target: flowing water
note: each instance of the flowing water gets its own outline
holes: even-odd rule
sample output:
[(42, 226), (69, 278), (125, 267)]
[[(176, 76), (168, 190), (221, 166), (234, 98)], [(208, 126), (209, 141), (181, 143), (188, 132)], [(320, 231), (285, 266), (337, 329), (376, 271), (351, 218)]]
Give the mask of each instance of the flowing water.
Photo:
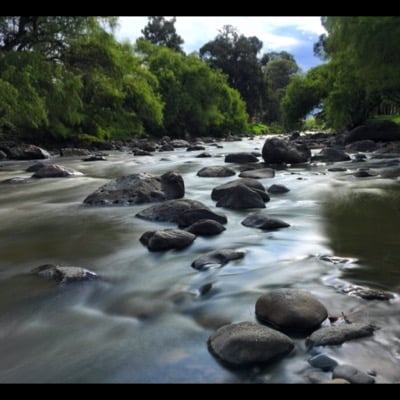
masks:
[[(274, 183), (286, 185), (291, 191), (282, 195), (272, 195), (264, 211), (291, 224), (289, 228), (268, 232), (242, 226), (241, 222), (252, 210), (217, 209), (210, 196), (213, 187), (236, 178), (201, 178), (195, 174), (205, 165), (224, 165), (224, 155), (230, 152), (261, 150), (265, 138), (236, 142), (223, 142), (223, 148), (207, 147), (213, 158), (195, 158), (200, 152), (188, 152), (184, 149), (138, 157), (126, 152), (110, 152), (107, 161), (82, 162), (79, 157), (55, 157), (53, 161), (83, 172), (83, 176), (69, 178), (37, 179), (26, 183), (0, 184), (0, 382), (177, 382), (231, 383), (238, 382), (311, 382), (315, 376), (328, 380), (332, 374), (312, 368), (307, 361), (310, 356), (301, 337), (295, 339), (295, 350), (282, 360), (263, 367), (234, 371), (224, 368), (207, 350), (207, 340), (211, 333), (225, 322), (255, 321), (254, 306), (259, 295), (272, 288), (290, 287), (310, 291), (326, 306), (332, 316), (344, 313), (354, 320), (361, 318), (380, 326), (373, 337), (347, 342), (340, 346), (329, 346), (322, 350), (340, 363), (350, 364), (366, 372), (374, 369), (377, 382), (400, 382), (400, 308), (398, 298), (400, 287), (400, 184), (394, 179), (371, 178), (357, 179), (349, 171), (364, 165), (351, 162), (335, 163), (350, 168), (345, 172), (329, 172), (323, 163), (300, 166), (276, 171), (275, 177), (259, 180), (266, 188)], [(168, 223), (155, 223), (136, 218), (135, 214), (150, 205), (110, 208), (85, 206), (82, 199), (112, 178), (141, 171), (159, 175), (169, 170), (178, 171), (184, 178), (187, 198), (199, 200), (215, 211), (224, 213), (228, 219), (225, 232), (213, 237), (197, 237), (194, 243), (184, 250), (151, 253), (138, 240), (146, 230), (175, 226)], [(86, 267), (101, 275), (101, 280), (61, 286), (28, 273), (35, 267), (49, 263)], [(195, 258), (209, 251), (225, 247), (245, 250), (246, 254), (243, 259), (230, 262), (222, 268), (196, 272), (190, 265)], [(350, 284), (389, 291), (396, 296), (390, 301), (366, 300), (342, 292)], [(31, 176), (25, 170), (31, 161), (1, 162), (0, 179)], [(228, 164), (238, 172), (244, 166)], [(205, 293), (202, 288), (211, 284), (211, 289)], [(329, 260), (322, 256), (344, 257)]]

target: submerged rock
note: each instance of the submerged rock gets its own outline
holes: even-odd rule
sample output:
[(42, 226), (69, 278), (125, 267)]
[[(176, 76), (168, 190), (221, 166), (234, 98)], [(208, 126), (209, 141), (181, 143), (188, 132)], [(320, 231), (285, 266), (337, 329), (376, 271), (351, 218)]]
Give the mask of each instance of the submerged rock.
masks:
[(308, 347), (317, 346), (333, 345), (337, 345), (341, 344), (346, 341), (359, 338), (373, 335), (374, 330), (378, 329), (374, 325), (367, 323), (363, 323), (343, 323), (338, 325), (334, 325), (322, 328), (315, 331), (306, 339), (306, 344)]
[(30, 271), (37, 275), (48, 279), (52, 279), (62, 284), (77, 281), (81, 281), (97, 279), (100, 277), (94, 272), (84, 268), (73, 266), (64, 266), (52, 264), (45, 264), (37, 267)]
[(232, 249), (221, 249), (213, 251), (209, 252), (199, 257), (193, 261), (191, 265), (194, 269), (201, 270), (205, 270), (211, 268), (218, 268), (226, 265), (229, 261), (243, 258), (246, 252)]
[(275, 289), (259, 297), (256, 303), (255, 310), (257, 318), (261, 321), (271, 325), (280, 330), (287, 331), (294, 331), (305, 332), (314, 330), (327, 318), (328, 313), (324, 305), (320, 302), (310, 293), (294, 289)]
[(158, 177), (147, 173), (136, 173), (131, 175), (119, 177), (105, 184), (84, 199), (85, 204), (100, 206), (122, 206), (140, 204), (152, 202), (157, 202), (171, 199), (175, 199), (183, 197), (185, 192), (185, 188), (183, 179), (180, 174), (170, 171)]
[(267, 190), (268, 193), (273, 194), (282, 194), (286, 193), (290, 191), (286, 186), (278, 184), (272, 184)]
[(181, 249), (186, 247), (190, 245), (196, 239), (196, 235), (186, 231), (178, 229), (166, 229), (162, 230), (158, 230), (145, 232), (140, 238), (140, 242), (146, 246), (150, 251), (163, 251), (173, 249)]
[(270, 168), (263, 168), (261, 169), (255, 169), (242, 171), (239, 175), (239, 177), (246, 178), (260, 179), (267, 178), (272, 178), (276, 175), (274, 169)]
[(293, 341), (287, 336), (282, 333), (270, 328), (250, 322), (242, 322), (223, 326), (213, 333), (208, 340), (208, 347), (211, 353), (216, 357), (227, 364), (234, 367), (246, 366), (250, 364), (265, 363), (275, 360), (291, 352), (294, 347)]

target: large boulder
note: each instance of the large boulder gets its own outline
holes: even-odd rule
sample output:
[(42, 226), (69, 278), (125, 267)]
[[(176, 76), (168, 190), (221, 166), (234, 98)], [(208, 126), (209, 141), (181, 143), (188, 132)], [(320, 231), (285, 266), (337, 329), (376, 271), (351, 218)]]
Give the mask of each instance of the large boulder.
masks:
[(226, 193), (220, 198), (216, 204), (217, 207), (222, 207), (234, 209), (264, 208), (265, 208), (265, 202), (259, 193), (245, 185), (239, 184), (233, 187)]
[(308, 347), (317, 346), (333, 345), (337, 345), (341, 344), (346, 341), (372, 335), (376, 328), (373, 324), (359, 322), (348, 324), (346, 323), (324, 327), (315, 331), (306, 339), (306, 343)]
[(230, 163), (241, 163), (239, 164), (258, 162), (258, 160), (257, 156), (250, 152), (240, 152), (236, 153), (231, 153), (225, 156), (225, 162)]
[(228, 194), (231, 193), (234, 188), (238, 186), (243, 185), (254, 191), (259, 194), (259, 195), (264, 202), (269, 202), (269, 197), (265, 190), (265, 188), (260, 182), (255, 179), (249, 178), (240, 178), (218, 186), (212, 190), (211, 197), (214, 201), (218, 201), (224, 197)]
[(64, 266), (52, 264), (46, 264), (37, 267), (32, 270), (31, 273), (47, 279), (52, 279), (61, 284), (69, 283), (70, 282), (83, 281), (97, 279), (98, 275), (94, 272), (87, 269), (81, 267), (71, 266)]
[(42, 159), (46, 159), (50, 158), (50, 154), (45, 150), (37, 146), (33, 145), (28, 145), (23, 144), (7, 147), (2, 149), (7, 155), (9, 159), (21, 160)]
[(136, 173), (131, 175), (119, 177), (107, 183), (85, 198), (84, 202), (85, 204), (101, 206), (112, 206), (131, 205), (162, 201), (171, 199), (175, 199), (183, 197), (185, 192), (184, 182), (181, 175), (171, 171), (159, 177), (146, 173)]
[(277, 138), (266, 139), (262, 149), (262, 156), (265, 162), (271, 164), (275, 164), (286, 163), (290, 164), (303, 163), (308, 161), (311, 156), (311, 152), (307, 146), (303, 143), (292, 142), (288, 143), (281, 139)]
[(234, 367), (246, 366), (250, 364), (266, 363), (281, 357), (291, 352), (294, 347), (293, 341), (287, 336), (273, 329), (257, 324), (250, 322), (243, 322), (239, 323), (226, 325), (221, 327), (210, 336), (208, 340), (208, 347), (211, 353), (223, 362)]
[(233, 169), (223, 166), (207, 166), (209, 167), (204, 167), (197, 172), (197, 176), (204, 177), (226, 177), (235, 175), (236, 173)]
[(220, 224), (226, 224), (227, 220), (226, 216), (222, 214), (216, 213), (207, 208), (191, 208), (184, 211), (178, 216), (177, 222), (179, 227), (182, 228), (190, 226), (200, 221), (207, 220), (212, 220), (217, 222)]
[(251, 227), (258, 228), (264, 230), (275, 230), (281, 228), (288, 227), (291, 225), (280, 219), (271, 217), (270, 217), (262, 213), (255, 213), (247, 216), (241, 223), (243, 225), (247, 227)]
[(392, 121), (381, 121), (371, 125), (362, 125), (355, 128), (346, 134), (345, 139), (345, 143), (347, 144), (363, 140), (371, 140), (375, 142), (380, 142), (395, 141), (400, 140), (400, 126)]
[(282, 331), (307, 332), (317, 329), (323, 321), (327, 318), (328, 314), (327, 310), (324, 305), (320, 302), (310, 293), (294, 289), (275, 289), (259, 297), (256, 303), (255, 310), (256, 315), (259, 320), (273, 326)]
[(191, 265), (194, 269), (199, 270), (206, 270), (210, 268), (219, 268), (225, 265), (230, 261), (240, 259), (245, 256), (245, 252), (243, 251), (231, 249), (218, 249), (220, 250), (215, 250), (202, 255), (193, 261)]
[[(226, 223), (228, 219), (223, 215), (214, 213), (205, 205), (199, 201), (188, 199), (177, 199), (175, 200), (169, 200), (149, 207), (139, 212), (135, 216), (146, 220), (162, 222), (171, 222), (179, 224), (180, 227), (188, 226), (197, 221), (204, 218), (199, 216), (207, 215), (207, 219), (214, 219), (221, 223)], [(189, 214), (189, 212), (193, 212), (193, 214)], [(185, 218), (187, 212), (187, 220)], [(215, 218), (212, 218), (213, 214)]]
[(54, 178), (65, 177), (80, 176), (84, 175), (81, 172), (71, 169), (65, 167), (57, 164), (47, 164), (49, 165), (45, 165), (35, 171), (31, 178)]
[(186, 247), (190, 245), (196, 239), (196, 235), (186, 231), (178, 229), (166, 229), (162, 230), (150, 231), (144, 233), (140, 238), (140, 242), (144, 245), (151, 251), (163, 251), (171, 249), (181, 249)]
[(368, 152), (375, 151), (377, 148), (377, 143), (372, 140), (367, 139), (365, 140), (361, 140), (353, 142), (345, 146), (345, 150), (351, 153), (356, 152)]

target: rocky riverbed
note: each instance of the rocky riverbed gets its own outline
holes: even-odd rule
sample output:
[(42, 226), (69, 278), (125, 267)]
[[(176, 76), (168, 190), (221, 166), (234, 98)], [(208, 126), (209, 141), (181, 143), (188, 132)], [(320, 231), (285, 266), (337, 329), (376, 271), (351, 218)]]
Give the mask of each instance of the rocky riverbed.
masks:
[(395, 133), (391, 129), (383, 142), (368, 130), (339, 134), (286, 135), (281, 137), (233, 138), (221, 141), (205, 138), (191, 142), (164, 138), (158, 142), (143, 140), (110, 144), (110, 148), (49, 150), (34, 146), (9, 143), (0, 144), (3, 159), (0, 163), (1, 266), (0, 271), (0, 333), (3, 351), (0, 366), (0, 382), (159, 382), (348, 383), (399, 382), (399, 342), (400, 245), (397, 233), (400, 192), (400, 146)]

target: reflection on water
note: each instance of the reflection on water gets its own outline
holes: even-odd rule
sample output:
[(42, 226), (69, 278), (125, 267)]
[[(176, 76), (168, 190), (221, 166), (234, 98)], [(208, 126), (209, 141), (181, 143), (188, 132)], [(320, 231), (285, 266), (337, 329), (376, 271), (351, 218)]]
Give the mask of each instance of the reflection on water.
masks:
[(358, 268), (347, 269), (344, 273), (344, 277), (359, 284), (365, 284), (394, 290), (400, 288), (400, 237), (399, 233), (400, 219), (400, 186), (397, 184), (384, 190), (371, 190), (351, 191), (342, 196), (333, 196), (324, 204), (323, 211), (326, 232), (331, 247), (335, 255), (343, 257), (354, 257), (358, 259)]
[[(274, 177), (259, 180), (266, 188), (273, 183), (286, 185), (291, 191), (283, 195), (272, 195), (264, 210), (269, 216), (283, 219), (290, 224), (289, 228), (268, 232), (243, 226), (240, 221), (256, 210), (229, 210), (216, 208), (210, 196), (213, 187), (236, 178), (202, 178), (195, 175), (205, 165), (224, 165), (224, 155), (229, 152), (261, 150), (264, 137), (250, 141), (223, 143), (223, 149), (208, 146), (213, 158), (196, 158), (197, 152), (187, 152), (183, 149), (165, 153), (155, 153), (153, 157), (133, 157), (131, 153), (111, 152), (107, 161), (86, 163), (77, 158), (56, 157), (55, 162), (82, 172), (85, 176), (66, 179), (41, 179), (19, 184), (0, 184), (0, 382), (310, 382), (308, 375), (314, 371), (307, 362), (308, 356), (303, 339), (295, 338), (296, 350), (281, 361), (261, 368), (232, 372), (219, 364), (207, 350), (207, 339), (216, 328), (228, 322), (255, 321), (254, 306), (259, 295), (272, 288), (291, 287), (309, 291), (322, 301), (333, 316), (343, 312), (367, 319), (383, 327), (372, 339), (323, 350), (339, 362), (351, 364), (361, 369), (368, 365), (376, 370), (378, 383), (399, 381), (399, 303), (397, 298), (390, 302), (368, 301), (340, 293), (327, 283), (331, 276), (374, 287), (379, 286), (398, 292), (399, 279), (396, 271), (400, 254), (396, 232), (400, 217), (397, 208), (399, 191), (392, 181), (367, 180), (357, 181), (347, 173), (329, 173), (323, 164), (277, 170)], [(173, 224), (151, 222), (135, 218), (135, 214), (147, 206), (99, 208), (82, 205), (85, 197), (111, 178), (142, 171), (160, 175), (168, 170), (179, 171), (184, 178), (187, 198), (198, 200), (227, 216), (226, 230), (215, 237), (197, 237), (193, 244), (184, 250), (151, 253), (138, 240), (146, 230), (174, 227)], [(102, 280), (59, 287), (28, 273), (33, 268), (46, 262), (86, 267), (100, 274)], [(228, 263), (224, 268), (197, 271), (191, 268), (192, 261), (204, 253), (225, 247), (245, 250), (245, 258)], [(17, 176), (29, 177), (25, 170), (32, 162), (2, 162), (0, 181)], [(359, 258), (359, 263), (354, 270), (342, 270), (320, 259), (321, 254)], [(238, 176), (243, 165), (231, 164)], [(330, 374), (320, 372), (328, 380)]]

